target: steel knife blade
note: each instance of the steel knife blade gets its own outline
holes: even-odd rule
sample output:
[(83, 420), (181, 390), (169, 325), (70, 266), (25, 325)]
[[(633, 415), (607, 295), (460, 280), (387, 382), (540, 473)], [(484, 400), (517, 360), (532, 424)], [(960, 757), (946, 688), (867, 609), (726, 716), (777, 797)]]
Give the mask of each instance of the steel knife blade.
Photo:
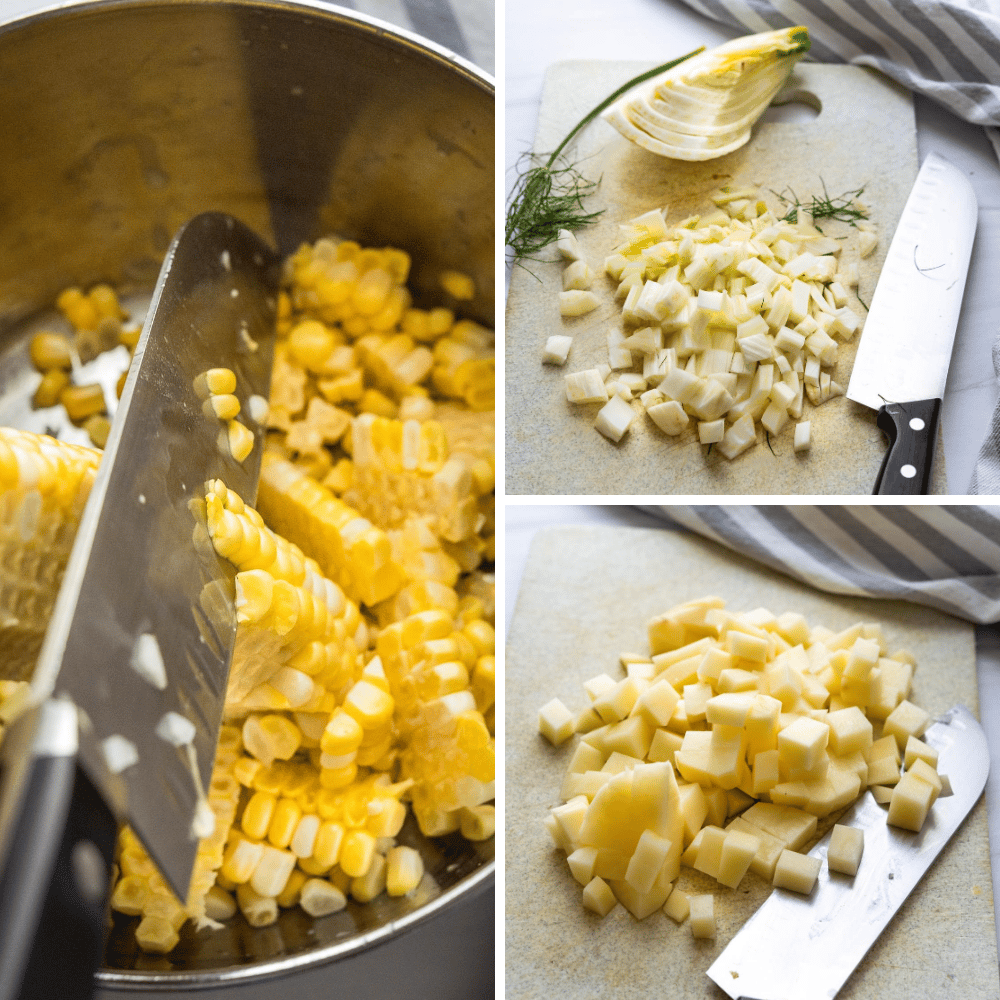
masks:
[[(66, 698), (79, 709), (79, 763), (120, 820), (128, 819), (179, 898), (185, 900), (207, 806), (205, 798), (215, 754), (236, 627), (232, 567), (215, 554), (197, 512), (208, 480), (219, 478), (251, 504), (255, 499), (264, 435), (263, 418), (252, 397), (268, 399), (280, 261), (266, 243), (231, 216), (206, 212), (187, 223), (175, 238), (163, 265), (102, 459), (74, 543), (32, 681), (33, 702)], [(205, 370), (222, 367), (235, 372), (240, 422), (254, 434), (254, 448), (242, 462), (228, 452), (227, 424), (204, 407), (195, 382)]]
[(877, 424), (890, 442), (873, 490), (877, 494), (927, 494), (939, 417), (977, 223), (977, 201), (970, 182), (958, 168), (936, 153), (930, 153), (924, 160), (899, 220), (870, 306), (846, 396), (878, 411)]
[(829, 1000), (835, 996), (981, 796), (989, 770), (989, 752), (984, 732), (967, 708), (957, 705), (938, 719), (922, 738), (939, 752), (938, 770), (950, 778), (952, 794), (937, 798), (919, 834), (899, 829), (886, 823), (886, 811), (867, 791), (838, 822), (864, 830), (864, 849), (858, 873), (852, 878), (830, 872), (825, 863), (830, 833), (808, 853), (822, 862), (816, 886), (808, 897), (784, 889), (775, 889), (708, 970), (707, 974), (730, 998), (749, 1000)]

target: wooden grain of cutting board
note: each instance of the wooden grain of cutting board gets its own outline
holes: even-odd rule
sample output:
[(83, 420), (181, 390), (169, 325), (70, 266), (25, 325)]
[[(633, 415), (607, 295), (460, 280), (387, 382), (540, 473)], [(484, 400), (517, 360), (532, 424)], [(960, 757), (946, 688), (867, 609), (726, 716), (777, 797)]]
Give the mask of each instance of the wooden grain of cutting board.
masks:
[[(646, 621), (682, 601), (708, 595), (724, 597), (730, 610), (799, 611), (811, 622), (839, 629), (859, 621), (881, 622), (891, 649), (909, 648), (917, 662), (912, 699), (935, 715), (959, 701), (978, 713), (973, 626), (957, 619), (904, 602), (842, 598), (813, 590), (702, 539), (670, 530), (571, 527), (546, 530), (535, 537), (522, 581), (506, 649), (505, 772), (506, 1000), (582, 1000), (609, 995), (629, 1000), (719, 1000), (724, 996), (704, 974), (738, 929), (768, 895), (769, 886), (750, 872), (737, 890), (727, 890), (691, 869), (682, 868), (680, 886), (714, 894), (719, 933), (714, 941), (694, 941), (687, 923), (678, 926), (659, 911), (639, 923), (619, 905), (603, 920), (581, 907), (579, 887), (542, 825), (557, 796), (576, 739), (556, 749), (537, 733), (537, 709), (556, 696), (573, 711), (586, 703), (582, 682), (600, 673), (623, 677), (617, 656), (623, 651), (647, 653)], [(985, 799), (981, 799), (839, 994), (840, 1000), (908, 1000), (919, 995), (942, 1000), (981, 1000), (1000, 996)]]
[[(812, 421), (813, 448), (797, 456), (792, 449), (793, 422), (768, 446), (758, 425), (758, 444), (732, 462), (698, 444), (694, 422), (680, 438), (664, 435), (634, 402), (637, 419), (621, 443), (614, 445), (592, 428), (599, 405), (571, 406), (565, 399), (564, 374), (607, 363), (606, 330), (622, 324), (612, 282), (602, 265), (617, 243), (618, 225), (650, 209), (667, 207), (667, 224), (713, 209), (708, 196), (725, 184), (757, 184), (774, 210), (782, 206), (773, 193), (791, 189), (805, 202), (825, 188), (831, 196), (862, 188), (881, 240), (875, 253), (861, 263), (860, 296), (868, 303), (918, 167), (913, 104), (909, 93), (876, 73), (860, 67), (798, 64), (785, 95), (801, 94), (823, 110), (812, 122), (758, 123), (748, 144), (730, 155), (701, 163), (666, 160), (633, 145), (602, 120), (592, 123), (576, 140), (569, 155), (589, 179), (600, 179), (599, 191), (587, 199), (587, 209), (605, 209), (600, 221), (577, 234), (593, 271), (602, 306), (586, 316), (565, 320), (559, 316), (562, 265), (542, 262), (513, 268), (506, 312), (506, 492), (543, 495), (599, 494), (870, 495), (886, 447), (873, 411), (840, 397), (814, 409), (807, 401), (803, 418)], [(568, 62), (550, 67), (543, 91), (535, 149), (549, 152), (592, 107), (647, 65), (616, 62)], [(545, 341), (552, 334), (571, 334), (575, 340), (565, 368), (541, 364)], [(834, 377), (846, 390), (858, 339), (840, 348)], [(946, 493), (943, 454), (939, 439), (930, 492)], [(824, 224), (834, 237), (851, 232), (844, 224)], [(866, 310), (853, 299), (851, 304), (862, 317)]]

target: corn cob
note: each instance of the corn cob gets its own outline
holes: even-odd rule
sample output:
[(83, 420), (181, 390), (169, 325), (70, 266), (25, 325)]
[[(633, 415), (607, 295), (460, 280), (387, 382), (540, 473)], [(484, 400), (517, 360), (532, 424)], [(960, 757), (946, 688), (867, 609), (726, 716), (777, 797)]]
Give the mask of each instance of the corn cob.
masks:
[(49, 437), (0, 427), (0, 651), (0, 677), (11, 680), (27, 680), (34, 665), (98, 463), (100, 454), (87, 448), (66, 444)]

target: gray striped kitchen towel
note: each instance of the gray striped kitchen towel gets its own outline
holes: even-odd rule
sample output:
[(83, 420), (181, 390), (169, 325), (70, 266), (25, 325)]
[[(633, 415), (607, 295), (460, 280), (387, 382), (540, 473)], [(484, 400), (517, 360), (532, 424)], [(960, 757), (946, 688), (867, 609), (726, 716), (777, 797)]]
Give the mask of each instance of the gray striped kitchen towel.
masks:
[(642, 506), (646, 512), (671, 521), (816, 588), (836, 594), (910, 600), (980, 624), (1000, 622), (1000, 507), (973, 505), (876, 505), (849, 506), (771, 505), (685, 506)]
[(842, 61), (878, 69), (901, 84), (931, 98), (965, 120), (987, 127), (987, 134), (1000, 155), (1000, 0), (684, 0), (691, 8), (714, 20), (755, 33), (793, 25), (807, 26), (812, 40), (811, 56), (821, 61)]
[(337, 0), (338, 5), (355, 10), (359, 13), (385, 21), (431, 40), (480, 67), (491, 74), (495, 74), (495, 5), (493, 0)]

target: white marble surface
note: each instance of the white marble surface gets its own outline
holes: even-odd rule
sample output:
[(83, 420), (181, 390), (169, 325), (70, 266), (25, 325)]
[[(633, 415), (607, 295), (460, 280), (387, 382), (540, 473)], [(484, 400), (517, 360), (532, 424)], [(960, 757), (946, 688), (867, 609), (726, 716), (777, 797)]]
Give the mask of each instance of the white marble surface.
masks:
[[(567, 59), (632, 59), (662, 62), (702, 44), (713, 46), (737, 34), (701, 16), (677, 0), (619, 0), (612, 7), (603, 0), (507, 0), (505, 7), (505, 185), (508, 193), (515, 179), (517, 159), (530, 148), (535, 132), (544, 71), (550, 64)], [(1000, 272), (1000, 165), (982, 130), (961, 121), (919, 96), (916, 101), (920, 157), (935, 150), (968, 171), (980, 205), (979, 224), (944, 402), (942, 421), (949, 493), (965, 494), (999, 392), (991, 361), (991, 345), (1000, 332), (1000, 297), (996, 293), (996, 277)]]
[[(665, 530), (678, 530), (633, 507), (596, 505), (578, 506), (508, 504), (505, 509), (504, 566), (504, 587), (505, 637), (509, 627), (532, 539), (536, 532), (543, 528), (571, 524), (586, 524), (625, 527), (653, 527)], [(994, 900), (1000, 899), (1000, 630), (996, 627), (977, 627), (976, 632), (977, 666), (981, 720), (989, 742), (992, 767), (986, 788)], [(1000, 942), (1000, 918), (996, 919)]]

